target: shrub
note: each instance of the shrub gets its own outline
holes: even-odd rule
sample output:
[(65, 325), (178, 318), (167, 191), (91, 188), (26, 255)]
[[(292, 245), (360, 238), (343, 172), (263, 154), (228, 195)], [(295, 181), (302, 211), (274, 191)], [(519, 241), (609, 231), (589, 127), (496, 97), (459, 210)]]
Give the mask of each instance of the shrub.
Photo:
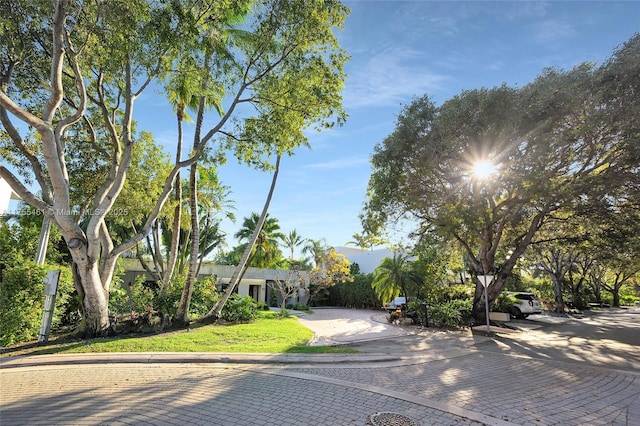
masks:
[(463, 324), (463, 316), (458, 303), (453, 301), (443, 303), (431, 306), (429, 310), (429, 320), (433, 325), (441, 327), (457, 327)]
[[(115, 280), (110, 290), (109, 310), (119, 316), (133, 312), (137, 313), (155, 311), (165, 313), (170, 316), (174, 316), (184, 287), (185, 277), (181, 276), (174, 278), (171, 284), (163, 294), (159, 294), (159, 288), (148, 285), (145, 281), (144, 276), (138, 276), (128, 291), (122, 286), (121, 282)], [(194, 284), (189, 310), (189, 317), (194, 318), (205, 316), (218, 300), (220, 294), (216, 292), (214, 275), (197, 281)]]
[(402, 317), (403, 315), (402, 311), (398, 310), (390, 313), (388, 317), (388, 322), (391, 323), (396, 320)]
[(372, 308), (377, 309), (382, 306), (382, 302), (379, 300), (371, 286), (373, 278), (373, 274), (354, 274), (352, 282), (341, 282), (329, 288), (329, 296), (328, 303), (333, 306), (341, 306), (351, 308)]
[(47, 268), (28, 260), (21, 265), (7, 268), (3, 271), (3, 279), (0, 285), (0, 345), (5, 346), (20, 342), (31, 340), (38, 336), (42, 317), (44, 297), (44, 288), (43, 281), (47, 273)]
[(305, 304), (301, 303), (296, 303), (294, 304), (288, 304), (286, 305), (286, 309), (291, 310), (303, 311), (307, 311), (309, 310), (309, 306)]
[(44, 280), (48, 271), (57, 269), (61, 271), (58, 286), (52, 320), (52, 329), (65, 325), (77, 322), (81, 319), (81, 305), (76, 292), (70, 269), (66, 266), (54, 265), (39, 265), (33, 261), (23, 261), (19, 265), (6, 268), (3, 272), (3, 280), (0, 284), (0, 345), (4, 346), (33, 339), (37, 337), (39, 333), (44, 305)]
[(633, 306), (638, 299), (632, 295), (622, 295), (624, 296), (620, 296), (620, 301), (621, 305), (626, 306)]
[(237, 294), (233, 294), (229, 299), (223, 308), (221, 314), (222, 319), (227, 322), (245, 322), (250, 321), (256, 318), (258, 314), (257, 305), (253, 298), (249, 296), (241, 296)]
[(462, 285), (450, 285), (445, 286), (439, 286), (435, 288), (434, 292), (433, 303), (440, 303), (447, 302), (455, 300), (466, 300), (471, 298), (472, 294), (472, 290), (470, 287)]
[(53, 319), (52, 324), (52, 329), (58, 327), (77, 324), (82, 320), (82, 303), (75, 287), (73, 280), (71, 269), (67, 266), (51, 265), (48, 269), (60, 269), (61, 272), (59, 280)]
[(127, 292), (120, 281), (114, 281), (110, 289), (109, 308), (110, 312), (118, 316), (125, 314), (141, 313), (148, 312), (155, 310), (154, 304), (156, 297), (154, 290), (146, 285), (144, 276), (137, 276)]
[[(197, 281), (194, 285), (189, 312), (191, 318), (198, 318), (206, 315), (219, 299), (220, 294), (216, 292), (216, 276), (209, 276)], [(172, 316), (175, 312), (175, 308), (171, 314)], [(180, 295), (178, 295), (177, 301), (179, 301)]]
[(503, 292), (495, 299), (491, 307), (491, 311), (495, 312), (510, 313), (514, 313), (514, 303), (518, 303), (518, 299)]

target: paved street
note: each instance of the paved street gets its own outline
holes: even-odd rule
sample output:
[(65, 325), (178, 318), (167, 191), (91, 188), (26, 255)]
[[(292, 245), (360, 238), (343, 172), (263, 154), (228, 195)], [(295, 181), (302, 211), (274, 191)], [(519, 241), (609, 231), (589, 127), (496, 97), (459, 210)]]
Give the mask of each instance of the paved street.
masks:
[[(313, 331), (327, 341), (343, 339), (362, 353), (354, 355), (158, 354), (80, 355), (1, 359), (0, 425), (68, 424), (245, 425), (365, 425), (369, 416), (384, 413), (408, 424), (409, 419), (420, 425), (640, 425), (640, 373), (637, 362), (640, 352), (637, 311), (609, 311), (579, 319), (534, 318), (519, 325), (523, 331), (490, 337), (465, 333), (448, 333), (431, 330), (390, 329), (374, 315), (363, 313), (385, 338), (377, 339), (346, 338), (343, 331), (328, 322)], [(357, 310), (345, 314), (353, 324), (360, 324)], [(330, 321), (331, 312), (325, 310), (316, 321)], [(332, 330), (321, 336), (322, 328)]]

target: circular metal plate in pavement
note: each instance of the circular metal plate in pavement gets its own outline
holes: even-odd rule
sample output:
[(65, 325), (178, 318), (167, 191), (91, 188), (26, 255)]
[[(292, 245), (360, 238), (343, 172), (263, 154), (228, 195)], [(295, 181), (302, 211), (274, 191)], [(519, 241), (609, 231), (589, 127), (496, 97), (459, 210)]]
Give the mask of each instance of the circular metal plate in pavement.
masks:
[(398, 413), (388, 412), (381, 412), (370, 415), (366, 424), (374, 426), (420, 426), (418, 422), (414, 420), (407, 416)]

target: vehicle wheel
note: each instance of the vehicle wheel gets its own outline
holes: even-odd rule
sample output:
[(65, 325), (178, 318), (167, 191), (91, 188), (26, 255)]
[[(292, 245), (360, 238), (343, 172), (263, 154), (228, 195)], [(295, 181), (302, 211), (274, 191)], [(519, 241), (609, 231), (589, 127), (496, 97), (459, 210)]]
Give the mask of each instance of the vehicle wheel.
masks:
[(524, 318), (522, 313), (519, 308), (514, 308), (514, 312), (512, 314), (513, 317), (517, 319), (519, 319)]
[(522, 317), (520, 318), (524, 319), (528, 317), (530, 315), (528, 314), (522, 314)]

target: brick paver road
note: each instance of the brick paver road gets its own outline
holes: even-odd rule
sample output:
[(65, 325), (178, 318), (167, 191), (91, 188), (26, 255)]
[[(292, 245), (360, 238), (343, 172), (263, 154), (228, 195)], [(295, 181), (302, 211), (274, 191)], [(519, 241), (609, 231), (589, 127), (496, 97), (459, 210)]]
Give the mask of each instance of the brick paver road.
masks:
[[(362, 354), (314, 356), (294, 355), (266, 356), (239, 354), (130, 354), (101, 356), (101, 360), (90, 354), (68, 358), (56, 358), (0, 359), (0, 425), (96, 425), (109, 424), (174, 425), (364, 425), (374, 413), (389, 412), (408, 417), (423, 425), (599, 425), (640, 426), (640, 347), (637, 334), (639, 310), (623, 313), (613, 313), (534, 332), (492, 339), (485, 337), (430, 332), (398, 335), (378, 341), (359, 343)], [(345, 332), (338, 330), (331, 339), (344, 338)], [(563, 334), (572, 342), (561, 345)]]
[(396, 412), (419, 421), (425, 425), (480, 425), (481, 423), (426, 406), (417, 401), (412, 401), (327, 380), (292, 377), (257, 366), (239, 366), (212, 364), (122, 364), (30, 367), (4, 369), (0, 374), (2, 382), (0, 422), (3, 426), (16, 425), (118, 425), (256, 425), (269, 426), (292, 425), (364, 425), (369, 415), (379, 412)]

